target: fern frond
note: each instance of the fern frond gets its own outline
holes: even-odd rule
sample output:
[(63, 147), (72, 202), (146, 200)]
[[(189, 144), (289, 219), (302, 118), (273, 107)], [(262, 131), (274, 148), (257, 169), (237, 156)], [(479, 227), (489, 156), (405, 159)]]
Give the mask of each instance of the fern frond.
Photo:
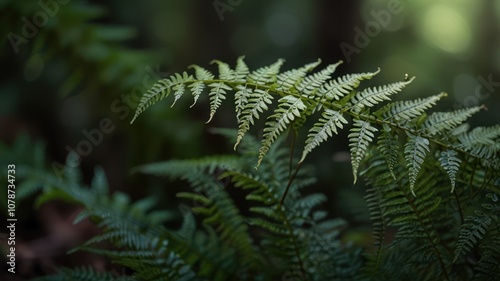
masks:
[(480, 106), (472, 107), (449, 112), (437, 112), (430, 115), (426, 120), (423, 126), (426, 131), (429, 135), (434, 135), (443, 131), (448, 131), (452, 129), (461, 124), (474, 114), (480, 111), (484, 107)]
[(249, 94), (245, 105), (241, 115), (239, 118), (239, 125), (236, 143), (235, 142), (234, 148), (236, 151), (236, 148), (241, 141), (248, 130), (249, 130), (250, 126), (254, 124), (254, 118), (259, 120), (259, 114), (265, 112), (263, 111), (268, 110), (268, 105), (271, 105), (272, 103), (273, 96), (266, 91), (256, 89), (253, 93)]
[(398, 134), (390, 129), (392, 128), (387, 126), (383, 126), (383, 130), (380, 135), (378, 139), (377, 147), (384, 156), (388, 167), (391, 174), (394, 179), (396, 179), (394, 172), (394, 168), (397, 163), (398, 158), (399, 146)]
[(451, 192), (452, 194), (455, 188), (456, 175), (460, 167), (461, 160), (457, 157), (458, 153), (454, 150), (441, 151), (439, 160), (443, 168), (447, 173), (450, 179), (452, 188)]
[(174, 87), (194, 80), (193, 76), (187, 74), (187, 72), (183, 72), (182, 75), (178, 74), (172, 75), (168, 78), (158, 81), (155, 85), (144, 94), (136, 109), (136, 111), (131, 123), (133, 123), (138, 116), (148, 108), (157, 102), (163, 99), (169, 95), (171, 91), (172, 87)]
[(318, 120), (319, 122), (315, 124), (309, 131), (308, 137), (299, 163), (303, 162), (308, 153), (309, 153), (316, 147), (320, 145), (324, 141), (333, 136), (333, 133), (338, 134), (337, 129), (342, 129), (344, 124), (348, 124), (347, 120), (343, 117), (341, 113), (337, 111), (329, 109), (325, 109), (322, 114), (322, 118)]
[(420, 98), (415, 100), (409, 101), (400, 101), (392, 103), (386, 105), (373, 114), (381, 116), (387, 120), (393, 120), (399, 123), (404, 121), (408, 121), (421, 115), (427, 110), (434, 106), (439, 100), (448, 95), (444, 92), (427, 98)]
[(414, 188), (417, 177), (425, 158), (426, 152), (430, 152), (429, 147), (429, 140), (425, 138), (418, 136), (409, 135), (409, 139), (404, 148), (405, 157), (407, 164), (411, 193), (415, 196)]
[(214, 116), (219, 106), (221, 105), (222, 101), (226, 99), (225, 94), (226, 96), (226, 91), (231, 90), (232, 90), (232, 88), (226, 84), (222, 82), (216, 82), (218, 83), (213, 83), (208, 85), (211, 89), (209, 94), (210, 106), (210, 115), (208, 121), (206, 121), (206, 124), (210, 122)]
[(296, 69), (289, 70), (279, 74), (277, 77), (277, 90), (282, 91), (289, 91), (294, 88), (297, 83), (306, 76), (307, 73), (311, 71), (315, 68), (322, 62), (319, 58), (316, 62), (309, 63), (300, 68)]
[(278, 107), (273, 115), (269, 116), (270, 121), (266, 122), (266, 126), (264, 130), (262, 145), (259, 151), (259, 156), (257, 166), (258, 167), (262, 161), (264, 157), (269, 150), (271, 146), (277, 138), (288, 126), (294, 119), (301, 116), (301, 112), (307, 108), (301, 99), (294, 96), (289, 95), (282, 98), (277, 102), (279, 102)]
[(500, 237), (497, 236), (492, 242), (484, 247), (482, 256), (475, 268), (475, 270), (477, 273), (472, 280), (477, 281), (500, 280), (500, 263), (498, 262), (500, 259)]
[(273, 84), (276, 82), (277, 76), (281, 67), (284, 62), (283, 58), (278, 60), (278, 61), (273, 64), (269, 66), (262, 67), (250, 73), (247, 78), (248, 82), (253, 83), (259, 85), (264, 85)]
[(371, 107), (385, 100), (390, 100), (390, 96), (399, 92), (407, 85), (411, 83), (415, 78), (414, 77), (407, 81), (398, 82), (382, 86), (372, 88), (368, 88), (356, 94), (353, 98), (350, 103), (352, 106), (354, 111), (357, 112), (361, 111), (364, 107)]
[(316, 98), (321, 101), (327, 101), (340, 100), (343, 96), (359, 86), (360, 82), (363, 80), (371, 79), (374, 76), (380, 72), (380, 67), (377, 71), (364, 73), (348, 74), (338, 78), (330, 81), (326, 83), (318, 90), (317, 94), (319, 98)]
[(331, 74), (335, 72), (336, 68), (343, 62), (339, 61), (338, 63), (329, 65), (324, 69), (316, 73), (307, 76), (299, 82), (296, 88), (302, 95), (310, 96), (315, 95), (315, 93), (325, 82), (331, 78)]
[(214, 75), (209, 71), (197, 65), (192, 65), (188, 68), (194, 68), (195, 70), (195, 76), (197, 81), (188, 86), (190, 86), (193, 97), (193, 102), (191, 106), (189, 107), (193, 107), (196, 103), (198, 101), (199, 97), (205, 88), (206, 86), (204, 82), (203, 84), (203, 80), (212, 80), (214, 79)]
[[(235, 69), (235, 81), (241, 82), (245, 82), (246, 78), (246, 77), (249, 73), (249, 69), (245, 62), (244, 61), (245, 56), (241, 56), (239, 57), (238, 57)], [(207, 80), (205, 79), (198, 79), (201, 80)]]
[(455, 248), (455, 254), (453, 262), (456, 262), (459, 257), (471, 251), (474, 246), (478, 244), (479, 240), (483, 239), (483, 237), (487, 232), (489, 227), (500, 215), (500, 207), (498, 194), (490, 194), (492, 193), (486, 195), (491, 199), (492, 203), (482, 204), (484, 210), (476, 210), (474, 216), (468, 216), (462, 225), (458, 235), (458, 239)]
[(353, 127), (350, 129), (350, 133), (348, 136), (349, 140), (349, 144), (351, 152), (351, 161), (354, 180), (355, 184), (357, 180), (357, 176), (359, 165), (365, 154), (367, 150), (369, 145), (374, 137), (374, 133), (378, 130), (369, 123), (371, 122), (354, 119)]

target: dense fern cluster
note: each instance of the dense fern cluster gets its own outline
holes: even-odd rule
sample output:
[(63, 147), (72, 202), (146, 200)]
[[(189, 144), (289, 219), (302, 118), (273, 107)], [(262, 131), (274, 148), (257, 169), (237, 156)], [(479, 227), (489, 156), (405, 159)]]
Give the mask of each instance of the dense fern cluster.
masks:
[[(317, 72), (312, 72), (321, 62), (314, 62), (299, 68), (281, 72), (282, 60), (251, 72), (240, 56), (234, 69), (220, 61), (214, 61), (220, 71), (218, 77), (200, 66), (193, 65), (194, 75), (186, 72), (161, 80), (143, 96), (133, 120), (149, 107), (172, 93), (175, 104), (185, 93), (191, 93), (195, 104), (207, 88), (210, 105), (208, 121), (212, 120), (224, 100), (233, 97), (238, 130), (220, 129), (216, 131), (231, 138), (241, 155), (220, 155), (191, 160), (173, 160), (139, 166), (134, 171), (189, 182), (192, 190), (177, 193), (181, 201), (182, 225), (177, 229), (166, 228), (164, 222), (175, 220), (175, 212), (156, 210), (150, 197), (134, 203), (123, 193), (108, 194), (103, 172), (98, 169), (89, 188), (82, 186), (74, 155), (69, 155), (63, 181), (28, 165), (23, 171), (26, 184), (23, 193), (29, 195), (42, 186), (44, 191), (38, 201), (60, 198), (81, 204), (85, 210), (75, 221), (91, 217), (104, 231), (79, 248), (99, 253), (132, 270), (131, 280), (498, 280), (500, 276), (500, 223), (500, 126), (469, 128), (465, 120), (482, 109), (475, 107), (447, 112), (427, 113), (446, 93), (408, 101), (391, 101), (392, 96), (412, 82), (413, 78), (387, 85), (357, 90), (362, 80), (370, 79), (380, 71), (347, 75), (333, 79), (333, 73), (340, 63), (329, 65)], [(360, 174), (367, 184), (366, 202), (373, 229), (374, 249), (366, 249), (341, 242), (340, 237), (345, 224), (340, 218), (332, 219), (319, 207), (327, 200), (323, 194), (301, 195), (301, 189), (314, 183), (311, 169), (304, 161), (310, 152), (343, 129), (347, 128), (354, 182)], [(85, 269), (61, 269), (59, 274), (46, 280), (91, 280), (126, 280)], [(306, 128), (307, 133), (301, 154), (295, 155), (281, 146), (284, 132), (289, 129), (297, 132)], [(249, 132), (263, 115), (266, 119), (261, 138), (256, 140)], [(238, 205), (230, 192), (235, 188), (245, 195), (245, 204)], [(109, 249), (98, 247), (102, 241), (110, 241), (114, 247)], [(317, 120), (308, 129), (306, 119)], [(293, 172), (290, 162), (298, 163)]]

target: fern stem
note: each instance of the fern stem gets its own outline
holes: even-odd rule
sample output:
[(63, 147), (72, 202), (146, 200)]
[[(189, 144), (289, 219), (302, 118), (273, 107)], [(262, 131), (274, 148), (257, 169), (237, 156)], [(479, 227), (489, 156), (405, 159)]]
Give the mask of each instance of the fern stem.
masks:
[(298, 163), (296, 168), (294, 172), (289, 179), (289, 180), (284, 192), (278, 205), (278, 207), (280, 210), (284, 203), (284, 201), (291, 186), (295, 178), (299, 171), (302, 166), (302, 162), (300, 163)]

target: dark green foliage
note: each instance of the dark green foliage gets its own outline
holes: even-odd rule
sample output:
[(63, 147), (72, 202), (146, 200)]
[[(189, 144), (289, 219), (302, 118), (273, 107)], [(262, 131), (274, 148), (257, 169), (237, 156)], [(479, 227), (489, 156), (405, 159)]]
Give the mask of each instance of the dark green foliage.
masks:
[[(37, 183), (45, 191), (38, 199), (39, 204), (55, 197), (79, 203), (86, 209), (77, 219), (92, 218), (104, 232), (78, 248), (107, 255), (115, 262), (131, 269), (138, 280), (495, 280), (500, 274), (498, 263), (500, 248), (498, 219), (500, 188), (500, 126), (469, 129), (464, 121), (482, 108), (477, 107), (448, 112), (428, 113), (429, 109), (447, 94), (409, 101), (386, 102), (414, 79), (357, 91), (361, 81), (372, 78), (377, 72), (348, 75), (338, 78), (331, 77), (338, 64), (333, 64), (316, 73), (311, 73), (320, 61), (281, 73), (282, 60), (254, 71), (249, 70), (241, 56), (234, 69), (224, 62), (214, 61), (219, 71), (218, 77), (200, 66), (193, 66), (194, 76), (186, 72), (161, 80), (143, 96), (134, 118), (173, 92), (174, 103), (186, 93), (191, 93), (195, 103), (206, 88), (210, 105), (209, 122), (223, 102), (233, 92), (238, 130), (221, 129), (217, 132), (230, 137), (241, 155), (220, 155), (191, 160), (173, 160), (139, 166), (134, 171), (188, 182), (193, 189), (177, 193), (181, 199), (182, 225), (177, 229), (166, 228), (163, 222), (176, 220), (172, 212), (157, 211), (151, 197), (132, 203), (124, 193), (108, 195), (103, 172), (97, 169), (90, 188), (82, 186), (75, 158), (70, 154), (62, 181), (38, 168), (25, 168), (25, 181)], [(349, 129), (349, 144), (354, 182), (360, 174), (368, 185), (366, 199), (373, 227), (374, 249), (366, 249), (341, 242), (342, 231), (348, 225), (339, 218), (332, 219), (320, 208), (327, 198), (322, 194), (306, 194), (302, 190), (316, 181), (305, 159), (310, 152), (342, 129)], [(282, 147), (283, 135), (288, 130), (309, 130), (299, 159)], [(267, 116), (261, 141), (247, 132), (263, 116)], [(246, 195), (243, 204), (231, 196), (234, 188)], [(78, 270), (61, 272), (86, 278), (87, 272)], [(114, 248), (106, 249), (98, 247), (101, 241), (110, 241)], [(318, 120), (309, 129), (306, 119)]]

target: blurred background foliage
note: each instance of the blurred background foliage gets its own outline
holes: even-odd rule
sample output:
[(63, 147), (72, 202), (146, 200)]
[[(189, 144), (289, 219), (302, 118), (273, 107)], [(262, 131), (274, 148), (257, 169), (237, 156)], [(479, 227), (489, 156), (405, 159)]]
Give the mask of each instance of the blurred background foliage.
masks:
[[(224, 143), (222, 138), (209, 133), (209, 126), (237, 127), (232, 108), (222, 109), (208, 127), (204, 123), (208, 116), (208, 106), (199, 105), (189, 110), (189, 100), (171, 109), (167, 101), (156, 106), (130, 125), (132, 113), (142, 94), (154, 81), (173, 73), (183, 71), (191, 64), (207, 66), (213, 58), (233, 63), (239, 55), (245, 55), (247, 62), (252, 69), (269, 64), (280, 57), (286, 60), (285, 68), (292, 68), (321, 58), (325, 64), (344, 60), (337, 74), (372, 71), (381, 66), (382, 72), (368, 84), (382, 84), (402, 80), (406, 73), (418, 79), (399, 97), (405, 99), (428, 96), (444, 91), (449, 95), (439, 108), (445, 110), (484, 104), (490, 109), (473, 118), (474, 125), (499, 124), (500, 90), (500, 1), (440, 0), (411, 1), (407, 0), (321, 1), (290, 0), (266, 1), (234, 0), (198, 1), (194, 0), (172, 1), (146, 0), (142, 2), (58, 0), (24, 1), (0, 0), (1, 59), (0, 94), (0, 139), (3, 144), (0, 157), (1, 165), (22, 159), (14, 151), (22, 152), (28, 139), (41, 141), (55, 173), (70, 149), (83, 149), (82, 164), (87, 180), (91, 178), (93, 169), (97, 164), (105, 169), (112, 190), (122, 190), (136, 198), (154, 194), (161, 198), (162, 207), (176, 207), (178, 203), (173, 194), (183, 187), (182, 183), (169, 184), (162, 180), (128, 173), (131, 168), (141, 164), (175, 158), (186, 158), (231, 151), (231, 144)], [(368, 245), (370, 233), (363, 196), (364, 190), (362, 182), (353, 187), (345, 132), (312, 153), (308, 161), (316, 164), (319, 181), (315, 189), (328, 195), (330, 201), (326, 207), (335, 215), (348, 219), (352, 226), (344, 238)], [(18, 218), (24, 222), (17, 231), (19, 241), (29, 244), (50, 232), (53, 216), (72, 207), (59, 205), (46, 219), (32, 209), (32, 201), (19, 204)], [(65, 251), (79, 242), (73, 241), (44, 258), (66, 264), (72, 260), (63, 258)], [(25, 261), (24, 275), (28, 276), (47, 271), (47, 262), (37, 266)], [(29, 136), (20, 141), (19, 136), (24, 133)], [(25, 255), (26, 260), (41, 257)]]

